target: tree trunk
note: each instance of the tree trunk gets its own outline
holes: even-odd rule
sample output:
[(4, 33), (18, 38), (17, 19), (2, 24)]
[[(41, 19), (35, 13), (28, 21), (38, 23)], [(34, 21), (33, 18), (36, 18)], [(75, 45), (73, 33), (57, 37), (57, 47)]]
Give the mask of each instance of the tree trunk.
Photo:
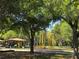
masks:
[(34, 53), (34, 39), (35, 33), (31, 28), (31, 34), (30, 45), (30, 52), (33, 53)]
[(73, 31), (73, 41), (72, 39), (73, 43), (74, 55), (74, 59), (75, 59), (76, 56), (76, 59), (79, 59), (78, 50), (78, 39), (77, 34), (77, 30), (74, 26)]

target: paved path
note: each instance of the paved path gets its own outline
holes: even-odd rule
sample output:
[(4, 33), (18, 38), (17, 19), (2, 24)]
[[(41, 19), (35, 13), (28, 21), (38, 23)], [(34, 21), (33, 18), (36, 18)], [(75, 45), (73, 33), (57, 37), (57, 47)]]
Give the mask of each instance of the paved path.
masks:
[[(54, 50), (44, 49), (40, 49), (36, 48), (38, 49), (34, 49), (34, 52), (38, 52), (50, 54), (54, 53), (57, 54), (62, 54), (69, 53), (73, 53), (72, 49), (71, 51), (65, 50)], [(23, 48), (25, 49), (21, 48), (0, 48), (0, 51), (5, 51), (3, 52), (8, 51), (17, 51), (26, 52), (30, 52), (30, 49), (28, 48)]]
[(18, 51), (30, 51), (30, 49), (29, 48), (25, 49), (21, 48), (0, 48), (0, 51), (7, 51), (11, 50)]

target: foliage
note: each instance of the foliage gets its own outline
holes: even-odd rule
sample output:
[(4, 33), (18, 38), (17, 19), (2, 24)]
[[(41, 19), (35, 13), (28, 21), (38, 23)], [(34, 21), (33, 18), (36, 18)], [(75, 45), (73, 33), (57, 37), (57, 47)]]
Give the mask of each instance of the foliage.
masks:
[(70, 26), (64, 21), (62, 21), (62, 23), (60, 24), (60, 28), (62, 39), (63, 37), (66, 41), (70, 41), (70, 40), (72, 36), (72, 30)]
[(55, 34), (51, 32), (47, 32), (47, 34), (48, 46), (55, 46), (56, 45), (56, 41), (54, 35)]
[[(6, 29), (8, 29), (8, 26), (12, 24), (13, 25), (17, 27), (17, 23), (18, 25), (22, 25), (22, 26), (24, 29), (26, 25), (24, 24), (27, 24), (27, 28), (25, 29), (26, 31), (28, 27), (29, 30), (27, 31), (31, 33), (31, 39), (34, 39), (34, 36), (35, 32), (39, 31), (39, 29), (41, 29), (46, 28), (46, 27), (52, 19), (54, 20), (58, 19), (56, 20), (62, 19), (66, 21), (72, 29), (73, 35), (73, 41), (72, 39), (73, 43), (74, 51), (75, 51), (77, 52), (75, 52), (78, 59), (79, 59), (78, 55), (77, 51), (78, 52), (78, 38), (79, 34), (78, 34), (79, 32), (78, 31), (79, 25), (78, 27), (79, 19), (78, 21), (79, 17), (79, 0), (36, 0), (38, 1), (34, 0), (30, 1), (31, 0), (1, 0), (0, 3), (0, 21), (1, 19), (0, 24), (1, 24), (0, 27), (1, 28), (0, 31), (4, 32), (5, 32), (5, 30), (3, 31), (1, 30), (5, 28)], [(9, 22), (7, 26), (7, 23), (8, 19), (4, 19), (6, 18), (9, 17), (10, 19), (10, 24)], [(31, 42), (32, 44), (32, 48), (33, 46), (33, 40)], [(15, 19), (14, 21), (11, 19)], [(64, 33), (60, 35), (66, 34)], [(65, 37), (64, 35), (63, 37)], [(2, 22), (3, 21), (5, 22)], [(76, 47), (76, 50), (75, 49)]]
[[(78, 52), (78, 37), (79, 33), (78, 35), (79, 32), (77, 31), (79, 27), (78, 25), (79, 21), (78, 18), (79, 20), (79, 6), (78, 8), (79, 4), (79, 0), (43, 0), (46, 1), (45, 4), (45, 5), (49, 11), (50, 13), (51, 15), (52, 13), (52, 17), (55, 19), (64, 19), (69, 25), (72, 29), (73, 34), (72, 38), (73, 36), (72, 42), (75, 54), (74, 54), (77, 58), (78, 59), (79, 59)], [(47, 3), (46, 4), (46, 2), (47, 2)]]
[(17, 37), (17, 33), (15, 31), (9, 30), (9, 31), (5, 33), (2, 37), (6, 40), (13, 37)]
[(72, 36), (72, 31), (70, 26), (63, 20), (62, 20), (60, 24), (56, 24), (53, 30), (51, 31), (54, 33), (56, 42), (57, 42), (57, 46), (59, 43), (59, 42), (63, 40), (64, 43), (62, 45), (66, 44), (64, 45), (70, 45), (71, 44)]

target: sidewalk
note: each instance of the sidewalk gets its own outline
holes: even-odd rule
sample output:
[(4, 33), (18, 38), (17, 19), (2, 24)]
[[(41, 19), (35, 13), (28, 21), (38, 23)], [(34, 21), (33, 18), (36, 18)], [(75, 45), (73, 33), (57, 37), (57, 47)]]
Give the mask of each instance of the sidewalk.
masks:
[(0, 51), (7, 51), (11, 50), (16, 51), (30, 51), (30, 49), (28, 48), (24, 49), (26, 48), (0, 48)]
[[(39, 48), (41, 49), (36, 48), (35, 50), (34, 48), (34, 52), (36, 52), (48, 54), (62, 54), (73, 53), (72, 49), (71, 51), (67, 50), (57, 50), (59, 49), (55, 50), (43, 49)], [(0, 48), (0, 51), (5, 51), (3, 52), (8, 51), (12, 51), (19, 52), (17, 51), (24, 52), (30, 52), (30, 48)]]

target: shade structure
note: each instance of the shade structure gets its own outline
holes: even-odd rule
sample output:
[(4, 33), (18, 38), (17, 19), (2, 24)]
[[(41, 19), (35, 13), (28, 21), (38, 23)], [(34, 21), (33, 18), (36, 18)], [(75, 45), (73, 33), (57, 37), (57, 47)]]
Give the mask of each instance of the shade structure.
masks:
[(27, 41), (25, 39), (15, 38), (12, 38), (8, 39), (8, 41)]
[(26, 39), (16, 38), (11, 38), (6, 41), (4, 42), (6, 42), (5, 46), (9, 48), (20, 48), (25, 47), (25, 45), (27, 41)]

